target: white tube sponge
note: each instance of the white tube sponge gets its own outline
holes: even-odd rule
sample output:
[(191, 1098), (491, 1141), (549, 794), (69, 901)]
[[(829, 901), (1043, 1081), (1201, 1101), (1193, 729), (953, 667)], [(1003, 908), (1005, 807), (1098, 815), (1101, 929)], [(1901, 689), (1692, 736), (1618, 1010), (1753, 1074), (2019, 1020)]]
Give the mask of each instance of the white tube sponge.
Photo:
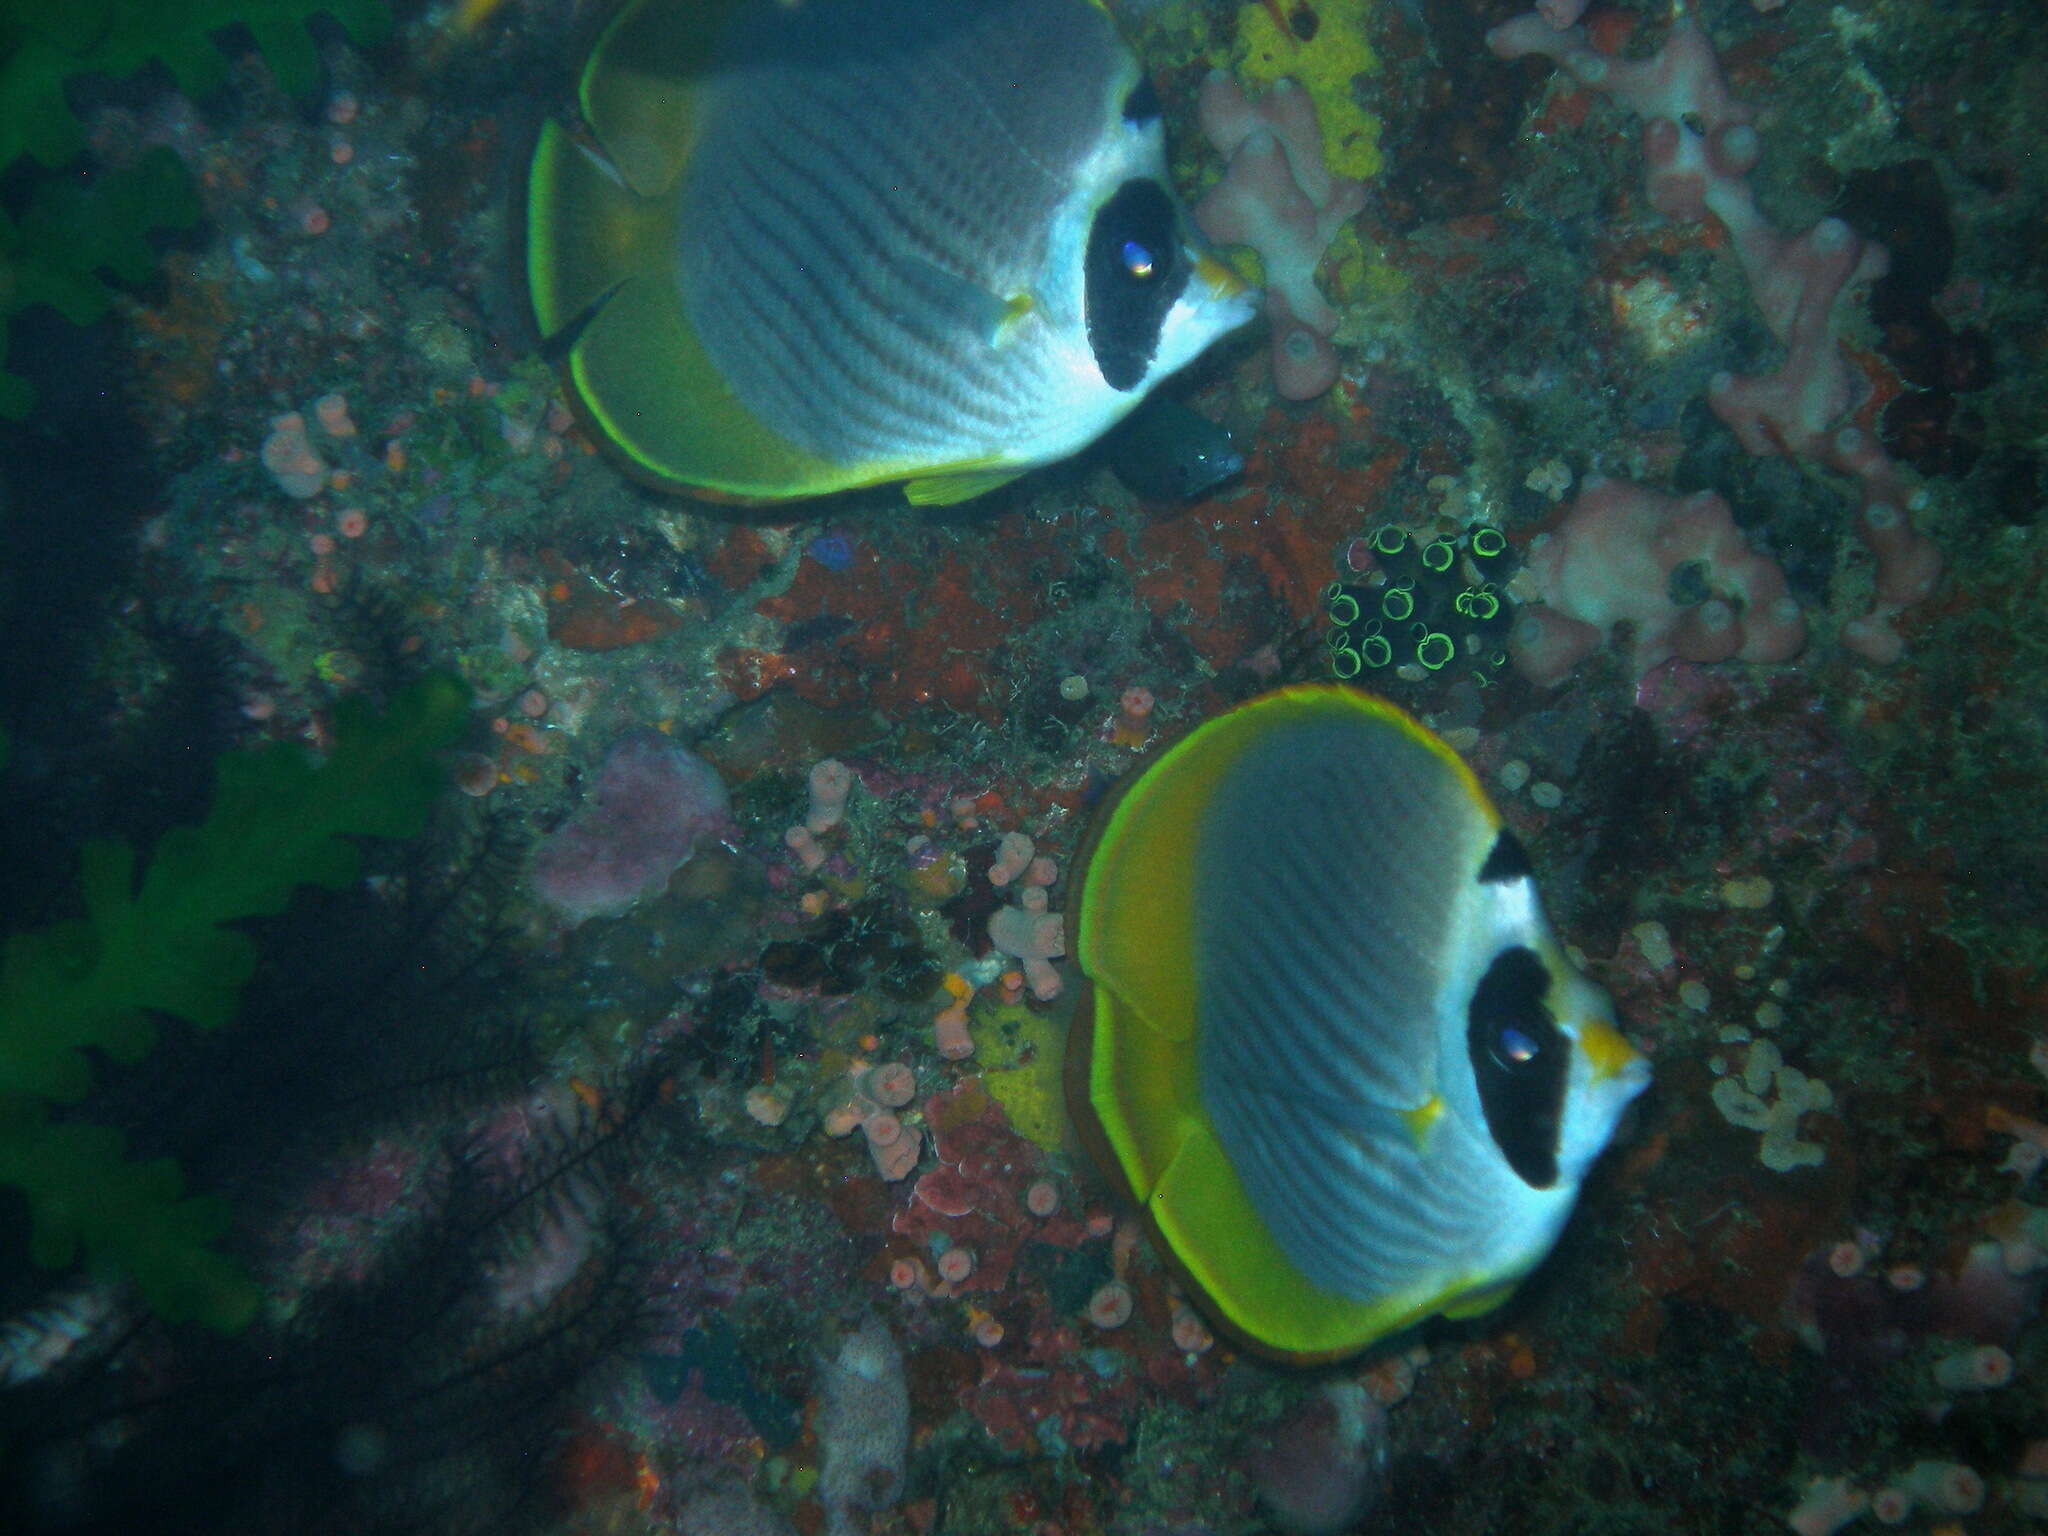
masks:
[(826, 1512), (828, 1536), (855, 1536), (866, 1528), (856, 1518), (856, 1512), (891, 1508), (902, 1494), (910, 1432), (910, 1409), (901, 1351), (884, 1323), (872, 1314), (842, 1339), (836, 1358), (826, 1363), (821, 1374), (818, 1432), (822, 1455), (818, 1493)]

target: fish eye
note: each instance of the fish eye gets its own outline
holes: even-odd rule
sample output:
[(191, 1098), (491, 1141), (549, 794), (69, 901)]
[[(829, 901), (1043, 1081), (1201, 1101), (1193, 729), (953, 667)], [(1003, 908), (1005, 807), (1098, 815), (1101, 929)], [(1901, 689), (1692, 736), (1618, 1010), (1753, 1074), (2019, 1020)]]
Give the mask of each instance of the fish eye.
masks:
[(1536, 1058), (1541, 1046), (1532, 1035), (1513, 1025), (1503, 1025), (1497, 1034), (1491, 1055), (1502, 1068), (1511, 1070), (1526, 1066)]
[(1132, 277), (1142, 280), (1152, 277), (1156, 269), (1156, 261), (1150, 249), (1137, 240), (1127, 240), (1123, 245), (1121, 254), (1125, 269)]

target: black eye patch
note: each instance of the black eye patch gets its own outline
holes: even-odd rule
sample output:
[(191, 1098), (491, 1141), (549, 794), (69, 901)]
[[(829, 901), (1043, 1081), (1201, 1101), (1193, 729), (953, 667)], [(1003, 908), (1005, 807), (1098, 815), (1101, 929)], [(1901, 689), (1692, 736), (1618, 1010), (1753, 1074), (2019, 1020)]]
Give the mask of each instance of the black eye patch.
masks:
[(1513, 1171), (1534, 1189), (1550, 1188), (1557, 1180), (1557, 1146), (1569, 1067), (1569, 1040), (1557, 1026), (1546, 1003), (1552, 979), (1539, 956), (1524, 946), (1502, 950), (1478, 983), (1468, 1008), (1468, 1051), (1488, 1129)]
[(1143, 382), (1154, 355), (1165, 318), (1187, 285), (1190, 270), (1183, 256), (1179, 213), (1169, 193), (1156, 180), (1134, 179), (1123, 184), (1097, 211), (1089, 236), (1084, 268), (1086, 325), (1090, 347), (1105, 380), (1119, 390), (1132, 390)]

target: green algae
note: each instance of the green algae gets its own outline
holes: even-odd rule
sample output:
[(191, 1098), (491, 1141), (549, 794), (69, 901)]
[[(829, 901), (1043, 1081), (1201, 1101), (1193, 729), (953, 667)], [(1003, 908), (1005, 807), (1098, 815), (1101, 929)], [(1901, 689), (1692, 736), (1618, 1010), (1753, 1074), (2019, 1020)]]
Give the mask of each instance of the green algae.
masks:
[[(123, 82), (153, 66), (164, 68), (187, 95), (204, 96), (227, 82), (229, 59), (216, 37), (234, 30), (251, 37), (281, 87), (298, 98), (309, 96), (321, 80), (320, 62), (308, 27), (316, 15), (330, 16), (360, 45), (383, 38), (391, 24), (384, 0), (164, 0), (156, 5), (90, 0), (59, 6), (0, 0), (0, 173), (10, 173), (25, 159), (51, 171), (66, 167), (86, 153), (84, 126), (74, 108), (72, 87), (88, 76)], [(0, 361), (5, 359), (8, 319), (33, 304), (46, 302), (76, 326), (98, 321), (114, 300), (114, 285), (133, 287), (156, 270), (155, 235), (195, 224), (200, 206), (190, 176), (172, 150), (159, 148), (129, 165), (83, 181), (70, 177), (37, 179), (18, 218), (0, 212), (0, 267), (11, 279), (0, 284)], [(0, 416), (21, 419), (34, 403), (28, 381), (0, 367)]]
[(438, 755), (468, 718), (467, 692), (447, 677), (429, 677), (401, 694), (381, 717), (356, 700), (337, 710), (333, 751), (317, 764), (295, 745), (272, 744), (231, 753), (219, 760), (214, 804), (205, 822), (165, 833), (145, 863), (125, 841), (93, 841), (80, 850), (83, 918), (10, 935), (0, 956), (0, 1180), (26, 1195), (33, 1224), (32, 1253), (42, 1267), (66, 1267), (81, 1254), (128, 1274), (160, 1315), (235, 1330), (253, 1318), (258, 1294), (236, 1265), (211, 1245), (227, 1226), (227, 1211), (212, 1199), (188, 1196), (173, 1160), (130, 1161), (121, 1132), (58, 1114), (88, 1096), (97, 1052), (129, 1065), (153, 1051), (164, 1014), (206, 1031), (233, 1024), (260, 951), (240, 921), (282, 912), (300, 885), (342, 889), (360, 875), (359, 837), (415, 837), (444, 785)]

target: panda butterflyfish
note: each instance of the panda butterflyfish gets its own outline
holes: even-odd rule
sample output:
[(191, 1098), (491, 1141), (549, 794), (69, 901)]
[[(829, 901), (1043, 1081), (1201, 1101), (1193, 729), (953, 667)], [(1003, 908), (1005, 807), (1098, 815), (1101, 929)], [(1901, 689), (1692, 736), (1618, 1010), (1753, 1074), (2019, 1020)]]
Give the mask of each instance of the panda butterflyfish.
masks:
[(1252, 317), (1255, 295), (1194, 239), (1168, 177), (1160, 106), (1133, 55), (1095, 0), (633, 0), (602, 34), (580, 78), (580, 126), (546, 125), (528, 177), (527, 277), (539, 327), (585, 417), (638, 477), (671, 489), (735, 501), (774, 502), (902, 481), (913, 503), (960, 501), (1085, 447), (1215, 339)]
[(1616, 1027), (1608, 997), (1569, 963), (1541, 908), (1528, 859), (1469, 769), (1444, 742), (1390, 703), (1340, 686), (1301, 686), (1270, 693), (1206, 722), (1154, 760), (1103, 811), (1080, 874), (1072, 946), (1088, 986), (1078, 1005), (1067, 1061), (1069, 1109), (1100, 1165), (1143, 1209), (1172, 1264), (1227, 1331), (1263, 1353), (1303, 1361), (1341, 1357), (1436, 1313), (1469, 1317), (1499, 1304), (1555, 1244), (1588, 1169), (1650, 1072)]

